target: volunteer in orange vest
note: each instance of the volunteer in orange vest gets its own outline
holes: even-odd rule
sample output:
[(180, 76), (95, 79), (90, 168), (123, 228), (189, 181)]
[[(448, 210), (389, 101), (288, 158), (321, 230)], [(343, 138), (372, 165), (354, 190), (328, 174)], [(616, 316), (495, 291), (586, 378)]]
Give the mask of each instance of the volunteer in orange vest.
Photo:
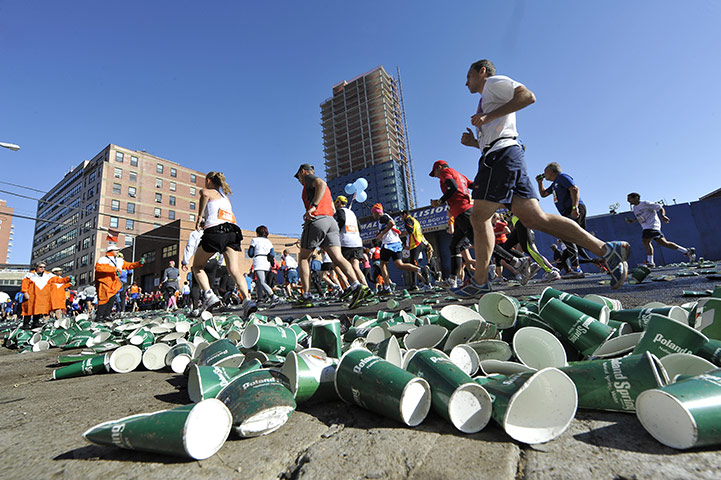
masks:
[[(26, 276), (22, 279), (21, 284), (22, 301), (21, 306), (21, 317), (23, 320), (23, 328), (26, 328), (26, 323), (25, 318), (29, 322), (31, 314), (29, 308), (30, 305), (29, 300), (29, 296), (28, 292), (30, 288), (30, 276), (35, 273), (35, 268), (33, 267)], [(28, 322), (26, 329), (31, 328)]]
[(120, 250), (116, 245), (111, 245), (106, 248), (106, 253), (103, 257), (99, 258), (95, 265), (95, 279), (98, 297), (98, 306), (96, 314), (96, 321), (103, 321), (108, 319), (111, 313), (116, 294), (122, 288), (122, 284), (118, 277), (121, 271), (135, 269), (145, 264), (145, 259), (143, 258), (138, 262), (127, 262), (123, 259), (118, 257), (116, 253)]
[[(60, 319), (65, 311), (66, 307), (67, 293), (67, 288), (71, 286), (71, 282), (64, 282), (62, 283), (55, 283), (48, 287), (50, 290), (50, 310), (55, 318)], [(59, 277), (62, 272), (62, 268), (56, 267), (51, 270), (51, 273), (57, 277)]]
[[(28, 301), (28, 316), (24, 317), (23, 325), (23, 329), (37, 328), (41, 326), (40, 322), (41, 318), (48, 315), (50, 311), (50, 294), (56, 283), (66, 283), (71, 281), (73, 277), (68, 277), (62, 278), (45, 271), (45, 263), (41, 262), (35, 266), (35, 272), (28, 276), (29, 281), (26, 288), (23, 292), (27, 295)], [(32, 326), (29, 324), (32, 317)]]

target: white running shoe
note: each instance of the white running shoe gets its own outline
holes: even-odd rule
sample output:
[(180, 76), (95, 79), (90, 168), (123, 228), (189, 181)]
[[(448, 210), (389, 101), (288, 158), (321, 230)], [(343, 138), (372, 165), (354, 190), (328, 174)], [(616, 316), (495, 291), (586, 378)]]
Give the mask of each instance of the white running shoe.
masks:
[(559, 270), (555, 269), (554, 269), (549, 272), (544, 273), (544, 274), (541, 279), (541, 282), (545, 282), (544, 283), (556, 281), (561, 279), (561, 276)]

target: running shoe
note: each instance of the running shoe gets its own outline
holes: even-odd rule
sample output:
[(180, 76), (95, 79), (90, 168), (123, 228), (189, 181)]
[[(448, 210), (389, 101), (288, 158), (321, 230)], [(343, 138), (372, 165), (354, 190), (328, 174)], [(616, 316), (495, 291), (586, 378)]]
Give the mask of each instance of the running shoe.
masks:
[(580, 279), (585, 277), (585, 275), (583, 271), (579, 268), (578, 268), (568, 272), (568, 273), (562, 276), (563, 279)]
[(220, 300), (211, 289), (205, 292), (202, 308), (203, 311), (207, 311), (219, 303)]
[(354, 292), (354, 290), (350, 287), (348, 287), (340, 294), (339, 298), (340, 300), (344, 300), (350, 297)]
[(250, 314), (258, 310), (256, 303), (249, 299), (247, 299), (242, 303), (243, 313), (243, 318), (247, 318)]
[(528, 257), (523, 257), (522, 259), (518, 259), (520, 263), (517, 264), (517, 270), (520, 275), (520, 280), (521, 285), (526, 285), (532, 276), (531, 273), (531, 259)]
[(625, 281), (628, 274), (628, 267), (627, 260), (630, 254), (630, 246), (628, 242), (622, 241), (614, 241), (605, 243), (606, 253), (603, 257), (607, 267), (611, 276), (611, 289), (618, 289)]
[(638, 265), (640, 266), (644, 266), (648, 268), (654, 268), (656, 267), (655, 263), (651, 262), (644, 262)]
[(475, 299), (480, 297), (487, 293), (491, 293), (492, 289), (490, 282), (480, 285), (476, 284), (472, 279), (469, 284), (462, 287), (452, 288), (448, 289), (449, 293), (457, 298), (462, 299)]
[(548, 282), (552, 282), (561, 279), (561, 277), (560, 272), (556, 269), (552, 269), (551, 271), (544, 273), (544, 274), (541, 279), (541, 282), (547, 283)]
[(534, 261), (531, 265), (530, 268), (530, 279), (533, 279), (541, 269), (540, 265)]
[(293, 304), (294, 307), (303, 308), (312, 308), (314, 305), (313, 301), (312, 296), (308, 295), (309, 296), (302, 296), (295, 302)]
[(363, 300), (373, 295), (369, 288), (363, 285), (361, 285), (355, 289), (348, 308), (351, 309), (357, 308)]
[(696, 251), (694, 247), (690, 247), (687, 252), (686, 255), (688, 256), (689, 262), (690, 263), (691, 263), (695, 262), (696, 258)]

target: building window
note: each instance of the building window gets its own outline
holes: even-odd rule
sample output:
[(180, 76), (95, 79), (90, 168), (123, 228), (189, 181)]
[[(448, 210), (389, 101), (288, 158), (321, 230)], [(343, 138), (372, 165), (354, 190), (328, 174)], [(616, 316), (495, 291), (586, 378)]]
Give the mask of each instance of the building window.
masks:
[(112, 228), (118, 228), (118, 217), (110, 217), (110, 222), (109, 227)]
[(150, 263), (155, 261), (156, 257), (156, 253), (155, 250), (154, 250), (146, 252), (142, 256), (142, 258), (145, 258), (146, 263)]
[(88, 179), (88, 182), (92, 182), (96, 179), (96, 175), (97, 171), (95, 170), (91, 172)]
[(133, 242), (133, 238), (130, 236), (126, 235), (124, 239), (124, 243), (125, 247), (127, 247), (132, 246)]
[(137, 172), (129, 172), (129, 181), (133, 182), (137, 182)]
[(133, 203), (128, 202), (127, 205), (127, 213), (134, 214), (135, 212), (135, 204)]
[(195, 174), (191, 174), (190, 177), (190, 182), (193, 183), (197, 183), (196, 180), (196, 176)]
[(171, 168), (170, 171), (170, 176), (173, 177), (177, 177), (177, 169), (175, 168)]
[(170, 191), (174, 191), (173, 192), (177, 190), (176, 182), (170, 182), (170, 186), (169, 187)]
[(189, 220), (194, 222), (196, 220), (196, 216), (193, 214), (189, 214)]
[(162, 203), (162, 194), (158, 193), (156, 193), (155, 196), (155, 202), (158, 203)]
[(162, 188), (163, 184), (162, 179), (158, 178), (156, 178), (155, 184), (156, 188)]
[(128, 187), (128, 193), (129, 197), (136, 197), (136, 188), (134, 187)]
[(111, 200), (111, 210), (114, 211), (119, 211), (120, 209), (120, 202), (117, 200)]
[(196, 203), (194, 202), (190, 202), (189, 206), (190, 210), (195, 210), (196, 208)]
[(138, 164), (138, 157), (134, 156), (131, 156), (130, 163), (131, 166), (137, 166)]
[(196, 194), (196, 188), (194, 187), (190, 187), (190, 194), (191, 196), (195, 196)]
[(82, 256), (80, 262), (80, 266), (84, 266), (88, 265), (89, 256), (87, 254)]
[(176, 197), (171, 195), (170, 197), (169, 195), (169, 202), (170, 206), (175, 206), (176, 204)]
[(116, 156), (116, 162), (122, 163), (124, 160), (124, 154), (121, 152), (116, 152), (115, 158)]
[(164, 166), (162, 164), (158, 163), (157, 165), (156, 163), (156, 172), (162, 174), (164, 170)]
[(175, 220), (175, 211), (173, 210), (169, 210), (168, 217), (171, 220)]
[[(134, 220), (130, 219), (126, 219), (126, 230), (133, 230), (134, 228)], [(126, 236), (126, 240), (127, 242), (127, 238)]]
[(162, 258), (165, 258), (172, 257), (178, 254), (178, 247), (177, 243), (166, 247), (163, 247), (162, 252)]
[(155, 208), (154, 211), (154, 217), (159, 218), (161, 218), (162, 213), (160, 208)]
[(153, 226), (153, 228), (157, 228), (161, 227), (161, 224), (157, 223), (154, 223)]
[(122, 178), (122, 169), (120, 168), (114, 168), (114, 177), (117, 178)]
[(90, 247), (90, 237), (86, 237), (88, 238), (83, 239), (82, 244), (82, 249), (86, 249)]

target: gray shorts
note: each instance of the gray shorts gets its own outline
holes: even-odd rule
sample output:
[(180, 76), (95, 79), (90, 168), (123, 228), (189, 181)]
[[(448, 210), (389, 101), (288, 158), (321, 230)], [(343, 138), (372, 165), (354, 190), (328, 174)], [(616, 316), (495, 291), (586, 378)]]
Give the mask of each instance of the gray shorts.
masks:
[(320, 216), (310, 221), (306, 221), (303, 227), (301, 238), (301, 248), (311, 250), (320, 247), (327, 247), (340, 246), (340, 238), (338, 225), (335, 219), (329, 216)]

